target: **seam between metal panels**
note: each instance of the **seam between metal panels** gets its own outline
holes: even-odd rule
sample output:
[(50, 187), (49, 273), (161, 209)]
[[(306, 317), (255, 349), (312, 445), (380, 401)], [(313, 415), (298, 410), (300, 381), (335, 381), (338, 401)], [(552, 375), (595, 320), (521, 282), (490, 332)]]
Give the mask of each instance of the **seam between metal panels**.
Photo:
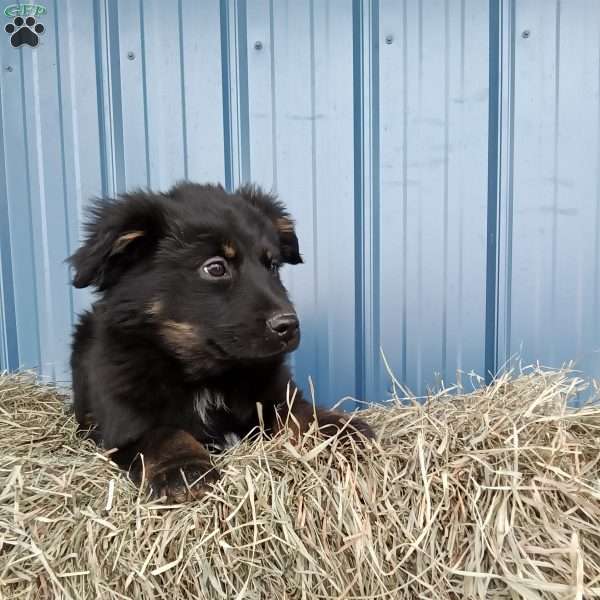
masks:
[(27, 110), (25, 88), (25, 75), (23, 53), (21, 52), (19, 57), (21, 96), (21, 109), (23, 117), (23, 129), (24, 153), (26, 158), (25, 171), (26, 176), (27, 196), (29, 243), (32, 250), (32, 264), (34, 301), (34, 317), (36, 324), (35, 328), (38, 333), (36, 337), (37, 347), (37, 359), (36, 364), (41, 366), (41, 358), (42, 354), (39, 330), (40, 325), (39, 320), (39, 291), (36, 273), (36, 262), (34, 248), (35, 248), (33, 234), (33, 197), (31, 185), (31, 179), (29, 137), (30, 131), (25, 117)]
[(354, 136), (355, 256), (356, 281), (355, 286), (355, 314), (357, 331), (355, 351), (356, 355), (356, 392), (359, 398), (365, 400), (367, 390), (379, 390), (380, 378), (379, 289), (379, 202), (380, 198), (379, 141), (379, 0), (371, 0), (367, 3), (353, 0), (353, 76)]
[[(458, 218), (458, 307), (456, 328), (458, 332), (456, 347), (456, 357), (457, 377), (459, 384), (462, 380), (461, 376), (463, 369), (463, 327), (464, 321), (463, 317), (464, 279), (464, 209), (463, 202), (459, 201), (458, 209), (459, 213)], [(458, 110), (460, 130), (464, 130), (465, 126), (465, 32), (466, 27), (465, 18), (465, 0), (461, 0), (460, 11), (460, 66), (459, 89), (460, 106)], [(462, 140), (459, 150), (459, 171), (462, 175), (459, 179), (459, 196), (461, 200), (464, 195), (465, 151), (465, 144)]]
[(416, 169), (418, 173), (417, 178), (419, 182), (417, 201), (417, 271), (417, 314), (415, 326), (416, 338), (416, 369), (418, 385), (417, 393), (422, 394), (423, 370), (423, 337), (422, 333), (423, 315), (423, 254), (423, 175), (422, 158), (423, 150), (420, 142), (423, 138), (423, 131), (422, 127), (423, 121), (424, 55), (424, 32), (423, 5), (421, 1), (418, 6), (418, 66), (417, 89), (417, 131), (416, 138), (418, 142), (415, 154), (420, 162)]
[(488, 175), (487, 208), (486, 275), (485, 360), (485, 378), (488, 383), (492, 380), (497, 368), (497, 322), (498, 260), (498, 230), (500, 157), (499, 152), (499, 140), (501, 125), (500, 95), (501, 91), (501, 31), (502, 25), (501, 0), (490, 0), (489, 7), (489, 99), (488, 132)]
[(277, 110), (276, 87), (275, 50), (274, 15), (273, 0), (269, 0), (269, 27), (270, 49), (270, 62), (271, 90), (272, 130), (272, 148), (273, 178), (272, 189), (277, 193), (278, 187), (277, 142)]
[[(145, 153), (146, 177), (148, 188), (151, 184), (150, 146), (149, 130), (148, 87), (146, 50), (145, 21), (144, 9), (143, 4), (143, 0), (140, 0), (139, 8), (140, 18), (140, 42), (141, 58), (142, 80), (142, 93), (144, 117), (144, 133)], [(122, 123), (122, 114), (121, 121)]]
[[(595, 317), (594, 324), (594, 339), (600, 340), (600, 178), (597, 179), (596, 218), (595, 252), (594, 287), (594, 309), (593, 313)], [(600, 141), (600, 98), (599, 97), (597, 115), (598, 120), (597, 127), (597, 139)], [(597, 148), (597, 172), (600, 173), (600, 143)], [(597, 77), (600, 85), (600, 45), (599, 43), (598, 58), (598, 70)], [(597, 30), (600, 32), (600, 28)]]
[(247, 7), (246, 0), (237, 0), (236, 21), (236, 45), (238, 53), (238, 58), (236, 62), (238, 67), (237, 73), (238, 79), (238, 121), (239, 133), (238, 146), (240, 155), (239, 162), (239, 184), (249, 181), (251, 177), (250, 168), (249, 112), (248, 66), (247, 21)]
[[(72, 243), (69, 228), (69, 210), (67, 192), (66, 164), (65, 149), (64, 120), (61, 67), (59, 47), (58, 24), (58, 12), (55, 1), (54, 21), (55, 35), (55, 50), (57, 86), (58, 111), (59, 123), (59, 139), (61, 155), (61, 173), (63, 193), (63, 200), (64, 220), (65, 226), (64, 231), (67, 253), (71, 253)], [(67, 280), (65, 283), (68, 289), (69, 307), (69, 320), (71, 328), (73, 328), (74, 312), (73, 288), (69, 283), (68, 274), (69, 272), (67, 268)]]
[(514, 112), (515, 82), (515, 31), (516, 9), (515, 0), (512, 0), (509, 5), (510, 15), (510, 70), (508, 95), (509, 127), (507, 178), (507, 203), (505, 225), (505, 240), (506, 245), (504, 261), (505, 267), (504, 278), (505, 282), (504, 307), (505, 314), (504, 333), (505, 346), (504, 351), (504, 363), (510, 359), (512, 302), (512, 266), (513, 244), (513, 217), (514, 195)]
[(111, 41), (110, 4), (110, 0), (104, 0), (103, 22), (104, 26), (104, 42), (103, 63), (105, 66), (105, 78), (103, 90), (103, 104), (105, 129), (104, 134), (104, 147), (103, 149), (106, 154), (107, 176), (107, 187), (106, 194), (111, 195), (115, 194), (117, 190), (115, 170), (116, 169), (113, 149), (115, 144), (113, 126), (113, 107), (112, 88)]
[(499, 108), (500, 117), (498, 135), (499, 160), (498, 179), (497, 267), (498, 271), (497, 275), (496, 314), (496, 362), (494, 366), (495, 374), (511, 368), (512, 358), (510, 354), (511, 340), (512, 269), (514, 172), (514, 104), (515, 74), (515, 18), (515, 1), (511, 0), (501, 3), (501, 25), (499, 33), (499, 45), (500, 49), (499, 64), (500, 71)]
[(103, 150), (107, 155), (107, 195), (113, 195), (125, 189), (124, 171), (122, 117), (122, 103), (121, 98), (119, 52), (120, 45), (118, 27), (118, 5), (110, 0), (105, 0), (104, 21), (105, 26), (104, 41), (106, 48), (104, 58), (106, 69), (106, 84), (103, 88), (103, 98), (104, 116), (103, 121), (105, 125)]
[(228, 0), (221, 0), (221, 41), (223, 92), (223, 111), (224, 117), (226, 188), (231, 190), (245, 181), (249, 181), (251, 176), (250, 167), (249, 115), (248, 84), (247, 13), (245, 0), (237, 0), (232, 3), (234, 13), (230, 13)]
[[(380, 98), (379, 63), (380, 36), (379, 27), (379, 0), (372, 0), (370, 52), (371, 58), (370, 72), (371, 78), (370, 87), (370, 127), (372, 134), (370, 142), (371, 158), (371, 219), (370, 250), (372, 258), (371, 265), (371, 286), (372, 292), (370, 316), (371, 320), (371, 334), (373, 339), (372, 350), (373, 363), (372, 368), (372, 389), (376, 389), (379, 395), (381, 391), (381, 368), (380, 301), (381, 296), (380, 279), (380, 245), (381, 241), (380, 222)], [(375, 400), (382, 400), (378, 396)]]
[(448, 250), (449, 186), (449, 71), (450, 38), (449, 15), (449, 0), (446, 0), (444, 14), (445, 21), (444, 30), (445, 37), (444, 44), (444, 155), (443, 178), (443, 261), (442, 287), (443, 293), (442, 309), (441, 374), (444, 382), (447, 378), (447, 356), (448, 334)]
[[(7, 349), (8, 338), (5, 333), (5, 329), (4, 325), (6, 321), (6, 315), (5, 315), (3, 298), (4, 290), (2, 282), (2, 272), (0, 268), (0, 371), (4, 372), (10, 369), (8, 362), (8, 347)], [(2, 254), (0, 248), (0, 261), (2, 261)]]
[(187, 127), (186, 101), (185, 82), (184, 44), (183, 25), (182, 0), (178, 0), (178, 17), (179, 39), (180, 80), (180, 89), (182, 109), (182, 134), (183, 152), (184, 174), (184, 178), (188, 180), (188, 150)]
[(118, 3), (109, 1), (109, 6), (107, 24), (108, 45), (109, 83), (110, 120), (109, 125), (111, 133), (111, 145), (110, 149), (113, 166), (112, 172), (113, 180), (113, 193), (123, 192), (125, 187), (124, 168), (124, 149), (122, 125), (123, 121), (122, 114), (121, 80), (120, 67), (120, 40), (118, 22), (119, 24)]
[(231, 115), (230, 98), (231, 94), (230, 73), (229, 44), (229, 29), (228, 25), (229, 19), (228, 0), (221, 0), (220, 5), (221, 62), (222, 80), (223, 124), (224, 138), (224, 171), (225, 187), (231, 191), (233, 184), (232, 161), (232, 145), (231, 124), (230, 113)]
[(233, 165), (233, 187), (239, 186), (241, 177), (241, 156), (240, 143), (241, 137), (240, 114), (240, 89), (239, 64), (240, 58), (238, 45), (239, 43), (238, 24), (239, 14), (239, 0), (233, 0), (232, 4), (233, 8), (233, 19), (228, 24), (229, 27), (233, 26), (232, 30), (229, 37), (230, 45), (228, 49), (230, 53), (230, 67), (234, 66), (230, 81), (234, 83), (229, 90), (235, 90), (235, 95), (232, 95), (230, 106), (232, 113), (232, 117), (235, 113), (235, 120), (232, 124), (232, 158), (234, 158)]
[(354, 184), (355, 257), (355, 313), (356, 335), (355, 341), (356, 371), (355, 390), (359, 399), (364, 399), (365, 393), (365, 353), (363, 336), (364, 328), (363, 302), (362, 295), (363, 285), (362, 252), (363, 242), (362, 219), (362, 151), (363, 142), (362, 121), (362, 90), (361, 81), (363, 68), (362, 63), (362, 31), (361, 4), (360, 0), (353, 0), (352, 14), (353, 24), (353, 102), (354, 150), (353, 154)]
[[(8, 362), (8, 338), (6, 334), (4, 324), (8, 321), (4, 309), (4, 296), (5, 292), (4, 277), (5, 265), (11, 265), (12, 261), (10, 253), (10, 240), (8, 214), (8, 200), (5, 158), (6, 156), (4, 147), (5, 143), (5, 138), (3, 130), (3, 111), (2, 94), (0, 88), (0, 188), (3, 192), (0, 196), (0, 370), (3, 371), (9, 369)], [(8, 253), (8, 259), (6, 256), (5, 246), (7, 247)]]
[(407, 2), (402, 2), (403, 12), (402, 49), (403, 57), (402, 61), (403, 95), (402, 99), (403, 107), (403, 136), (402, 145), (403, 149), (402, 164), (402, 179), (403, 183), (402, 196), (402, 289), (402, 345), (401, 368), (401, 380), (403, 384), (407, 379), (407, 318), (408, 314), (407, 307), (407, 247), (408, 185), (407, 181), (408, 177), (408, 112), (407, 108), (408, 102), (408, 59), (407, 22)]
[[(555, 73), (554, 106), (553, 166), (554, 175), (553, 188), (552, 242), (551, 259), (552, 266), (551, 273), (551, 319), (553, 323), (556, 321), (557, 314), (556, 313), (557, 273), (558, 219), (558, 195), (559, 191), (558, 180), (559, 150), (559, 122), (560, 114), (559, 110), (560, 90), (560, 27), (561, 5), (560, 0), (556, 0), (556, 9), (555, 46)], [(551, 335), (551, 360), (554, 364), (556, 356), (556, 346), (555, 337)]]
[[(315, 41), (314, 20), (314, 0), (309, 0), (309, 21), (310, 31), (309, 35), (310, 47), (309, 51), (310, 57), (310, 114), (311, 158), (311, 184), (312, 206), (313, 252), (314, 257), (312, 268), (313, 290), (313, 301), (316, 313), (321, 314), (319, 302), (320, 290), (318, 272), (319, 246), (317, 174), (316, 147), (316, 121), (315, 117), (316, 107)], [(329, 354), (326, 348), (321, 348), (319, 336), (313, 336), (315, 364), (329, 372), (328, 365), (322, 365), (323, 356), (328, 361)], [(327, 338), (324, 343), (328, 344)]]
[(19, 355), (13, 278), (12, 273), (12, 260), (7, 183), (6, 176), (6, 161), (5, 140), (3, 126), (4, 116), (2, 94), (0, 92), (0, 188), (5, 191), (0, 196), (0, 325), (1, 340), (0, 363), (0, 369), (14, 369), (18, 367)]
[(103, 0), (95, 0), (93, 7), (94, 21), (94, 54), (96, 66), (96, 92), (98, 116), (100, 158), (101, 196), (108, 196), (108, 176), (106, 133), (106, 119), (104, 105), (104, 73), (102, 57), (102, 48), (101, 15), (100, 5)]

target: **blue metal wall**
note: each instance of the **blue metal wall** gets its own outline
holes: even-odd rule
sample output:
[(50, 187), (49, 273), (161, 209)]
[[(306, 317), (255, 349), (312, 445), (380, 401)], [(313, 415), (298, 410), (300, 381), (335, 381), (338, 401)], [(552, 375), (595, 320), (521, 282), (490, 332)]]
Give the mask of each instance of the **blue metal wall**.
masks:
[(421, 0), (161, 0), (55, 0), (41, 19), (46, 28), (38, 48), (13, 48), (0, 30), (0, 310), (1, 368), (37, 367), (44, 376), (68, 382), (68, 345), (74, 315), (90, 302), (90, 294), (70, 289), (64, 258), (77, 248), (82, 210), (91, 196), (116, 193), (140, 185), (163, 190), (181, 178), (224, 182), (230, 189), (249, 179), (276, 190), (296, 215), (305, 264), (288, 270), (285, 277), (302, 318), (304, 338), (293, 362), (301, 384), (312, 375), (321, 401), (328, 404), (347, 394), (369, 399), (383, 398), (390, 387), (380, 347), (399, 381), (421, 394), (438, 376), (454, 382), (457, 371), (493, 371), (518, 351), (523, 360), (556, 365), (573, 357), (590, 374), (600, 375), (600, 189), (600, 4), (595, 0)]

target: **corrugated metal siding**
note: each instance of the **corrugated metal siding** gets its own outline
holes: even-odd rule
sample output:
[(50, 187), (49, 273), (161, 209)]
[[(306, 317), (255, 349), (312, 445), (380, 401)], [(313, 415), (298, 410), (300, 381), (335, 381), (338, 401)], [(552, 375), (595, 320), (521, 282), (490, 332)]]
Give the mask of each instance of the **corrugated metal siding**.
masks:
[(600, 214), (600, 86), (600, 5), (593, 0), (555, 1), (541, 4), (533, 0), (512, 2), (505, 15), (507, 55), (512, 56), (513, 78), (508, 82), (505, 96), (506, 114), (506, 158), (503, 196), (506, 203), (500, 289), (503, 308), (499, 323), (499, 361), (506, 361), (513, 353), (520, 353), (527, 359), (549, 364), (575, 359), (578, 367), (589, 373), (600, 375), (600, 306), (599, 302)]
[(82, 209), (93, 195), (112, 194), (141, 185), (163, 190), (179, 179), (221, 181), (231, 188), (248, 179), (277, 190), (295, 215), (306, 265), (288, 269), (285, 277), (300, 312), (304, 338), (293, 362), (300, 382), (312, 375), (321, 401), (328, 404), (347, 394), (370, 399), (385, 397), (389, 386), (380, 347), (398, 379), (419, 394), (438, 377), (453, 382), (457, 369), (484, 373), (520, 350), (523, 360), (555, 364), (576, 357), (589, 373), (600, 374), (599, 147), (600, 6), (593, 0), (482, 2), (478, 0), (330, 0), (58, 1), (47, 3), (46, 31), (38, 48), (11, 48), (7, 35), (0, 36), (0, 234), (1, 367), (38, 367), (44, 376), (68, 382), (68, 345), (74, 314), (89, 304), (90, 294), (70, 289), (64, 258), (77, 247)]

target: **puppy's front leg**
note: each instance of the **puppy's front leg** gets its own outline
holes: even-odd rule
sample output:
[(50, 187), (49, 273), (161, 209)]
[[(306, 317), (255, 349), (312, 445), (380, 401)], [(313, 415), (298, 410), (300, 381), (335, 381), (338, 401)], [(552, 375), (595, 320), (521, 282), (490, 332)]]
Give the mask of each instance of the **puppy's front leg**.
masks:
[(351, 437), (357, 440), (374, 438), (374, 434), (370, 426), (363, 420), (355, 416), (350, 419), (348, 415), (329, 410), (314, 407), (302, 398), (296, 398), (290, 406), (285, 402), (276, 409), (272, 429), (274, 433), (286, 426), (293, 430), (296, 440), (308, 430), (311, 424), (316, 420), (320, 433), (328, 437), (336, 434), (342, 429), (342, 437)]
[(211, 463), (208, 450), (189, 433), (183, 430), (167, 427), (158, 427), (145, 433), (140, 440), (114, 454), (114, 460), (123, 468), (129, 470), (133, 480), (139, 484), (144, 477), (148, 482), (155, 497), (166, 496), (170, 501), (181, 502), (199, 498), (207, 491), (209, 483), (216, 481), (219, 477), (218, 471)]

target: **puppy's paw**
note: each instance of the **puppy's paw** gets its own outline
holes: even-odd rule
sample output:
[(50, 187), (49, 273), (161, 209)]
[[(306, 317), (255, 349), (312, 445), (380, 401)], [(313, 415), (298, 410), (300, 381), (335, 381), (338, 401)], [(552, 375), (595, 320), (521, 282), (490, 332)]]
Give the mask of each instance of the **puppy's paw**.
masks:
[(200, 461), (182, 465), (171, 465), (154, 474), (150, 481), (150, 485), (154, 498), (165, 497), (171, 502), (182, 503), (199, 499), (210, 489), (211, 484), (215, 483), (220, 477), (219, 471), (208, 461)]
[(317, 417), (319, 431), (326, 436), (333, 436), (339, 433), (341, 440), (351, 438), (355, 441), (361, 443), (375, 438), (374, 432), (368, 424), (363, 420), (355, 416), (350, 417), (331, 411), (319, 411)]

